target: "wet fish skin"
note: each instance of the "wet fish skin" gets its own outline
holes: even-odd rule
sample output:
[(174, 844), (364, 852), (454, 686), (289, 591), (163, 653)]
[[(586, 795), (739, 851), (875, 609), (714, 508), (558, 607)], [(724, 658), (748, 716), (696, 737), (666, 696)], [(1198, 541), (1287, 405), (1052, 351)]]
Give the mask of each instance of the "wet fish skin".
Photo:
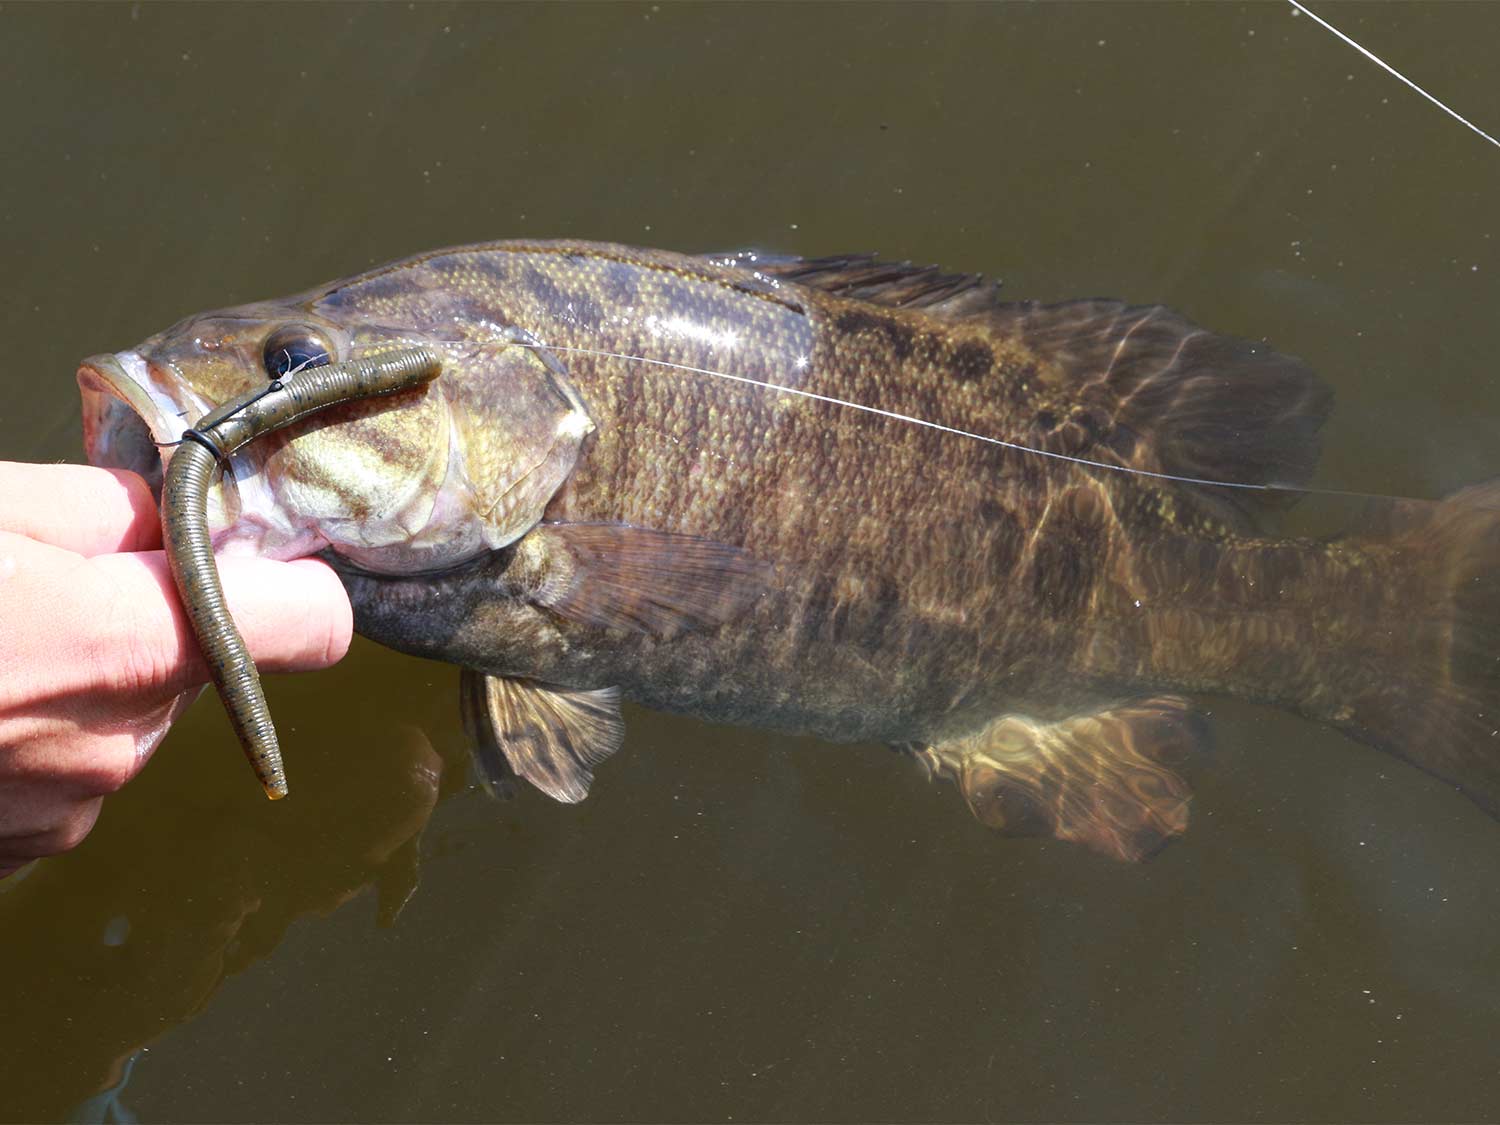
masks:
[[(650, 705), (703, 713), (697, 701), (713, 698), (713, 716), (846, 738), (914, 739), (969, 726), (1005, 699), (1034, 715), (1071, 714), (1083, 690), (1102, 700), (1120, 697), (1115, 666), (1094, 684), (1081, 629), (1114, 561), (1139, 538), (1187, 530), (1208, 544), (1230, 541), (1235, 529), (1211, 512), (1173, 505), (1162, 485), (1039, 460), (933, 430), (692, 373), (704, 369), (785, 384), (972, 431), (1046, 445), (1037, 416), (1078, 414), (1066, 374), (984, 319), (948, 320), (930, 311), (884, 307), (672, 255), (582, 246), (520, 246), (436, 255), (403, 270), (341, 287), (331, 304), (363, 316), (412, 324), (420, 299), (429, 332), (446, 322), (522, 324), (556, 350), (598, 427), (584, 458), (547, 508), (546, 519), (561, 522), (618, 522), (732, 543), (773, 564), (782, 580), (750, 619), (711, 634), (672, 638), (596, 634), (528, 602), (485, 597), (494, 581), (422, 577), (433, 601), (417, 613), (387, 583), (351, 581), (360, 628), (381, 640), (497, 673), (593, 687), (615, 682)], [(650, 357), (654, 366), (569, 349)], [(1099, 451), (1085, 437), (1068, 447), (1080, 456)]]
[[(432, 395), (349, 415), (269, 451), (260, 470), (292, 528), (272, 550), (321, 548), (343, 571), (360, 631), (397, 648), (507, 679), (514, 691), (465, 690), (473, 728), (489, 727), (496, 754), (561, 799), (576, 799), (615, 738), (604, 694), (560, 703), (555, 692), (610, 693), (719, 720), (922, 748), (929, 768), (956, 781), (981, 820), (1014, 830), (1041, 831), (1134, 859), (1183, 829), (1188, 795), (1170, 767), (1201, 737), (1180, 695), (1213, 690), (1278, 704), (1410, 757), (1492, 807), (1500, 785), (1473, 715), (1493, 689), (1467, 648), (1500, 618), (1491, 586), (1469, 590), (1497, 555), (1484, 487), (1447, 504), (1391, 508), (1382, 531), (1327, 543), (1274, 537), (1259, 529), (1274, 496), (1204, 488), (1001, 448), (890, 414), (1148, 473), (1295, 486), (1311, 473), (1330, 396), (1302, 364), (1256, 344), (1211, 335), (1162, 308), (1131, 309), (1114, 302), (1008, 303), (970, 279), (868, 260), (711, 259), (590, 243), (513, 242), (436, 251), (289, 299), (189, 321), (139, 348), (148, 369), (180, 373), (205, 400), (234, 392), (266, 334), (294, 320), (319, 326), (341, 351), (396, 340), (442, 349), (446, 372)], [(763, 382), (880, 409), (882, 416), (759, 386)], [(112, 416), (86, 382), (86, 419), (105, 432)], [(1422, 728), (1452, 735), (1450, 749), (1422, 745)]]

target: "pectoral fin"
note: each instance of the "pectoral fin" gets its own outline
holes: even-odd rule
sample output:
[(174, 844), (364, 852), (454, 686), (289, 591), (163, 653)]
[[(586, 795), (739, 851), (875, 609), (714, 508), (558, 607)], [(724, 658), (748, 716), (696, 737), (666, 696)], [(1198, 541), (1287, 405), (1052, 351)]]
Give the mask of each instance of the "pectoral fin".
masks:
[(717, 626), (739, 615), (761, 597), (768, 589), (769, 568), (740, 548), (710, 540), (618, 524), (596, 523), (558, 523), (538, 525), (522, 539), (507, 573), (523, 597), (581, 624), (668, 636), (684, 631)]
[(580, 803), (588, 794), (593, 768), (619, 750), (624, 734), (618, 689), (577, 690), (547, 686), (529, 680), (490, 676), (466, 669), (461, 674), (461, 711), (482, 783), (493, 793), (504, 795), (511, 777), (519, 776), (558, 801)]
[(933, 776), (954, 780), (979, 821), (1012, 835), (1048, 835), (1080, 843), (1111, 858), (1142, 860), (1187, 827), (1190, 793), (1185, 783), (1167, 764), (1181, 762), (1202, 741), (1202, 726), (1180, 697), (1164, 697), (1135, 702), (1049, 724), (1009, 715), (996, 720), (976, 734), (926, 747), (918, 755)]

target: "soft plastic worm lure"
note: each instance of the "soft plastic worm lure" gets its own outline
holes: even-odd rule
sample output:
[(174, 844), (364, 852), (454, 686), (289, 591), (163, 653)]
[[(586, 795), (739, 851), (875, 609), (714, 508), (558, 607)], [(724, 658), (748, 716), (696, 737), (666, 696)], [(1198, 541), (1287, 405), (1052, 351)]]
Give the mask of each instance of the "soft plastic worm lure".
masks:
[(348, 401), (392, 393), (432, 380), (440, 373), (441, 359), (431, 348), (411, 347), (342, 363), (305, 368), (221, 404), (184, 433), (165, 473), (161, 503), (163, 538), (171, 573), (220, 697), (250, 763), (270, 799), (280, 799), (288, 792), (275, 730), (254, 663), (226, 605), (207, 526), (206, 503), (214, 469), (245, 443), (329, 406)]

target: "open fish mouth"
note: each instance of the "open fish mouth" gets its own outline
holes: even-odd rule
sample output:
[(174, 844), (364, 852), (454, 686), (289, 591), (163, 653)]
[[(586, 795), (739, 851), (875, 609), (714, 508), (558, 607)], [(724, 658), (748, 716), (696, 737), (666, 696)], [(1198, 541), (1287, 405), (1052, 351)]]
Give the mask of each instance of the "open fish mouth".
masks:
[(172, 380), (134, 351), (92, 356), (83, 361), (76, 373), (81, 395), (85, 451), (91, 465), (124, 469), (142, 475), (159, 501), (163, 476), (162, 446), (177, 442), (190, 423), (209, 409), (177, 380)]
[[(128, 470), (143, 477), (159, 504), (170, 447), (178, 444), (184, 431), (208, 413), (216, 404), (205, 401), (174, 371), (151, 362), (134, 351), (88, 357), (77, 370), (87, 460), (95, 466)], [(215, 479), (208, 496), (208, 519), (215, 536), (215, 548), (239, 554), (257, 554), (280, 559), (298, 558), (318, 551), (325, 543), (314, 531), (293, 525), (279, 508), (263, 477), (249, 458), (239, 458)]]
[[(167, 466), (183, 434), (220, 405), (204, 398), (172, 363), (159, 362), (134, 350), (85, 358), (77, 371), (87, 461), (96, 466), (128, 470), (143, 477), (160, 505)], [(207, 491), (207, 520), (216, 553), (289, 560), (314, 555), (333, 542), (343, 542), (353, 557), (360, 558), (362, 548), (386, 546), (408, 533), (399, 511), (370, 530), (367, 520), (356, 520), (345, 508), (331, 509), (327, 498), (315, 496), (325, 509), (314, 515), (299, 506), (298, 482), (265, 471), (266, 452), (263, 442), (221, 462)], [(329, 538), (326, 524), (330, 521), (345, 532), (347, 539)], [(467, 541), (454, 540), (463, 548), (450, 554), (473, 554)], [(423, 518), (430, 514), (433, 502), (429, 496)], [(373, 544), (364, 535), (384, 536)]]

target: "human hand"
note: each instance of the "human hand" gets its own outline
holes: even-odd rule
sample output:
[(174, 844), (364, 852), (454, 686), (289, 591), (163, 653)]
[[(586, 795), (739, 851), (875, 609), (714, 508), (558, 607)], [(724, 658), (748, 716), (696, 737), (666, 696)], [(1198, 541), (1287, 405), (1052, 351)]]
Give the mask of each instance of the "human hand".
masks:
[[(133, 473), (80, 466), (0, 462), (0, 879), (34, 858), (70, 850), (85, 838), (96, 820), (103, 798), (135, 776), (210, 676), (178, 600), (160, 545), (159, 514), (145, 481)], [(230, 611), (262, 671), (309, 671), (331, 665), (343, 656), (352, 636), (352, 610), (333, 570), (315, 559), (285, 563), (253, 558), (224, 558), (219, 569)]]

